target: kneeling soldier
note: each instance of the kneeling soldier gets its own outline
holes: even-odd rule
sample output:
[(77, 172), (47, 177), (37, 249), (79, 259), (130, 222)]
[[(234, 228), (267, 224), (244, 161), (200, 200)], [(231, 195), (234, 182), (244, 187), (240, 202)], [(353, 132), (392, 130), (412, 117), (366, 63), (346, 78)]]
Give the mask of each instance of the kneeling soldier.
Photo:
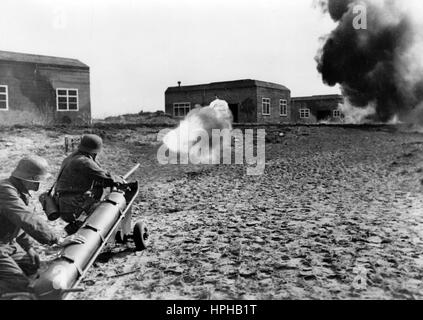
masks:
[(95, 209), (101, 200), (105, 188), (115, 186), (126, 183), (122, 177), (111, 174), (103, 169), (96, 160), (98, 154), (101, 152), (103, 145), (102, 139), (96, 135), (85, 135), (82, 139), (77, 151), (72, 154), (63, 161), (55, 188), (55, 197), (58, 204), (61, 218), (65, 221), (69, 223), (65, 229), (68, 234), (73, 234), (80, 228), (84, 221)]
[(73, 236), (62, 239), (40, 218), (33, 214), (28, 207), (29, 205), (30, 191), (38, 191), (41, 183), (47, 175), (48, 162), (44, 159), (39, 157), (28, 157), (21, 160), (9, 179), (0, 181), (0, 295), (13, 292), (31, 292), (29, 276), (36, 274), (40, 265), (40, 260), (38, 255), (32, 246), (32, 242), (31, 237), (40, 243), (46, 245), (63, 247), (73, 243), (84, 243), (85, 239), (80, 236)]

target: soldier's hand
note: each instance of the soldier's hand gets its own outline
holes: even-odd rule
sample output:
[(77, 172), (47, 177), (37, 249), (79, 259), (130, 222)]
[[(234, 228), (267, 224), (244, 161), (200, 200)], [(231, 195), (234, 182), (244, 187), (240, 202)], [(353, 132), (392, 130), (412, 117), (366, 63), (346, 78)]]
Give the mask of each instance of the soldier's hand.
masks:
[(36, 266), (37, 270), (40, 266), (40, 258), (37, 252), (32, 248), (30, 248), (27, 253), (30, 258), (33, 265)]
[(75, 234), (65, 238), (59, 245), (62, 247), (65, 247), (69, 245), (76, 244), (81, 244), (85, 243), (86, 240), (85, 237), (82, 236), (77, 234)]
[(128, 183), (125, 181), (125, 179), (121, 176), (116, 176), (115, 181), (116, 183), (120, 185), (124, 185)]

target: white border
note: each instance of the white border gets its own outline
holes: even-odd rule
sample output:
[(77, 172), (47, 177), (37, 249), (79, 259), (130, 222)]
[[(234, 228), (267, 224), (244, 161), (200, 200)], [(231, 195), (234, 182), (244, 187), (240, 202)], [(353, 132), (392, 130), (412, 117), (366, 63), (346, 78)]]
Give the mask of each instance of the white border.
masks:
[[(56, 88), (56, 111), (59, 112), (78, 112), (79, 110), (79, 89), (73, 88)], [(77, 109), (75, 110), (69, 110), (69, 91), (76, 91), (77, 93), (77, 97), (76, 95), (77, 101)], [(60, 95), (60, 97), (66, 97), (67, 99), (67, 110), (59, 110), (59, 96), (58, 91), (61, 90), (67, 91), (66, 92), (66, 96), (62, 95)]]
[[(9, 111), (9, 100), (8, 89), (8, 85), (0, 85), (0, 87), (2, 87), (6, 89), (6, 93), (5, 91), (6, 97), (6, 109), (0, 109), (0, 111)], [(0, 93), (3, 94), (5, 93)]]

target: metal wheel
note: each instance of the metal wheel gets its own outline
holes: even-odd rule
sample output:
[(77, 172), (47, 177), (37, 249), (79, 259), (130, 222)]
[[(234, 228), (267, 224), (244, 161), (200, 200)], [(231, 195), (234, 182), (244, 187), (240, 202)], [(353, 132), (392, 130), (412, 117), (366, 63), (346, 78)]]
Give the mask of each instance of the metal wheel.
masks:
[(148, 246), (149, 242), (149, 231), (146, 224), (142, 221), (138, 221), (135, 225), (134, 227), (133, 234), (133, 238), (136, 248), (137, 251), (141, 251), (145, 250)]

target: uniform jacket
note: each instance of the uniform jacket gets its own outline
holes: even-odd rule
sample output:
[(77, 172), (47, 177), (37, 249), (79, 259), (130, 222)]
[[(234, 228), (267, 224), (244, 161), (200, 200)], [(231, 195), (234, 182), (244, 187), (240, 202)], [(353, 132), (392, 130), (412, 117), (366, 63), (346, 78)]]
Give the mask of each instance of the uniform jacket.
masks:
[(16, 241), (24, 250), (28, 251), (31, 247), (31, 237), (38, 241), (39, 243), (47, 245), (53, 245), (58, 243), (59, 239), (58, 237), (45, 222), (30, 212), (28, 207), (29, 201), (29, 193), (18, 179), (12, 177), (0, 182), (0, 246), (7, 244), (11, 244)]
[(84, 152), (76, 151), (63, 161), (61, 169), (61, 173), (55, 187), (56, 192), (60, 194), (72, 193), (77, 194), (83, 194), (88, 191), (92, 190), (96, 187), (112, 187), (115, 183), (119, 181), (118, 177), (112, 175), (102, 168), (92, 155)]

